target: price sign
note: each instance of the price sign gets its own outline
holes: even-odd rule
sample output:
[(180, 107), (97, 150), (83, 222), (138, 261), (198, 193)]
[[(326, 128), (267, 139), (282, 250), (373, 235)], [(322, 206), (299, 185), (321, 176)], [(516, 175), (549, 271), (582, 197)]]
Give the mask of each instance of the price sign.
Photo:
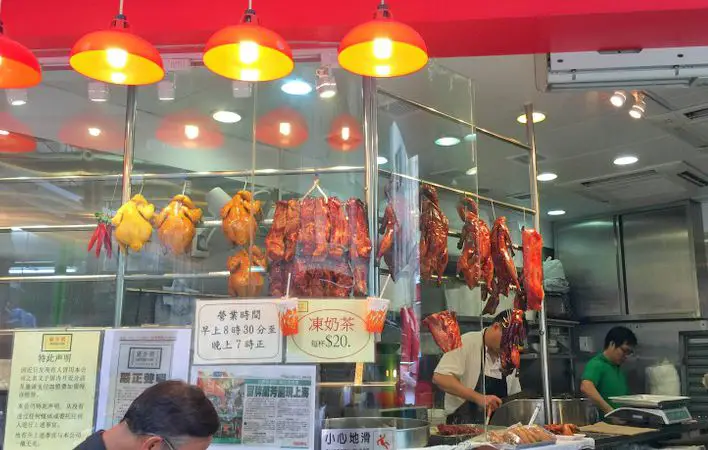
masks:
[(321, 450), (396, 450), (395, 441), (395, 435), (396, 429), (391, 426), (386, 428), (332, 429), (323, 429), (321, 437)]
[(198, 300), (196, 307), (193, 364), (203, 365), (208, 364), (269, 363), (282, 362), (282, 335), (280, 331), (278, 310), (276, 301), (256, 299), (250, 300), (242, 299), (228, 300)]
[(367, 304), (365, 300), (315, 299), (313, 300), (301, 300), (298, 305), (299, 333), (288, 337), (286, 360), (290, 363), (315, 362), (374, 362), (374, 336), (366, 331), (365, 318), (367, 311)]

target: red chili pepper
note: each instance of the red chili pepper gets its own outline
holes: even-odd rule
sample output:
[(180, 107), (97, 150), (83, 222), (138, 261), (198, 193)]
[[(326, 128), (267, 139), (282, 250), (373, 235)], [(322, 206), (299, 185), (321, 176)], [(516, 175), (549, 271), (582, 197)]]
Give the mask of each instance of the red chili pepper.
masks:
[(98, 257), (100, 256), (101, 249), (103, 241), (103, 236), (105, 232), (105, 224), (102, 222), (100, 222), (97, 227), (96, 233), (98, 234), (98, 239), (99, 243), (96, 247), (95, 256)]
[(105, 227), (104, 240), (104, 244), (106, 251), (107, 256), (109, 259), (112, 258), (112, 244), (111, 240), (112, 230), (112, 226), (108, 223)]
[(92, 248), (96, 242), (98, 237), (98, 229), (96, 229), (93, 233), (89, 242), (88, 247), (88, 251), (91, 251)]

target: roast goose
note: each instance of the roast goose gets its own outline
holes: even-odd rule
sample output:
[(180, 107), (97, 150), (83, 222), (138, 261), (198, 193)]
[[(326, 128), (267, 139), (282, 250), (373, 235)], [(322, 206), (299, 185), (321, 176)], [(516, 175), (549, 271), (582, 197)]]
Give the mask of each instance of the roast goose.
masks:
[(228, 290), (230, 295), (242, 297), (255, 297), (259, 295), (264, 285), (264, 278), (262, 274), (267, 266), (265, 254), (259, 247), (253, 245), (249, 249), (243, 248), (227, 259), (227, 268), (231, 274), (228, 280)]
[(438, 284), (442, 284), (442, 277), (448, 262), (448, 250), (447, 245), (449, 226), (449, 221), (440, 208), (438, 195), (436, 188), (428, 184), (422, 184), (420, 191), (420, 204), (421, 208), (420, 223), (420, 272), (422, 280), (430, 280), (436, 275)]

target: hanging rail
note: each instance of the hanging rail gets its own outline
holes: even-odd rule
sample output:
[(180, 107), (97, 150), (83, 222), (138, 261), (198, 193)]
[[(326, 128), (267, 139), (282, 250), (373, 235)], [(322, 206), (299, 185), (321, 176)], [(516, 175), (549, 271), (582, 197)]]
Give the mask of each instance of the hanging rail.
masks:
[[(56, 225), (17, 225), (9, 227), (8, 226), (0, 227), (0, 233), (23, 232), (48, 232), (71, 231), (89, 231), (94, 229), (98, 225), (95, 223), (89, 224), (78, 224)], [(198, 223), (197, 228), (214, 228), (221, 227), (222, 223), (222, 219), (210, 219), (208, 220), (204, 220)], [(264, 219), (260, 224), (268, 225), (272, 224), (273, 219)]]
[(467, 121), (448, 114), (426, 105), (397, 95), (383, 89), (379, 88), (378, 92), (388, 97), (408, 104), (415, 107), (426, 111), (432, 114), (452, 121), (465, 126), (469, 126), (475, 132), (479, 133), (529, 151), (532, 150), (530, 146), (519, 141), (477, 126)]
[[(267, 176), (306, 175), (315, 175), (364, 172), (364, 166), (348, 166), (341, 165), (329, 167), (290, 169), (265, 169), (234, 171), (213, 171), (191, 172), (159, 173), (135, 173), (131, 175), (131, 182), (146, 180), (175, 179), (179, 180), (205, 178)], [(0, 183), (21, 182), (60, 181), (110, 181), (122, 178), (122, 174), (88, 175), (65, 174), (61, 175), (6, 177), (0, 178)]]
[(459, 189), (411, 176), (382, 169), (378, 172), (390, 177), (394, 176), (417, 182), (426, 184), (448, 191), (475, 198), (480, 201), (488, 202), (496, 206), (504, 207), (510, 209), (533, 215), (537, 214), (535, 209), (534, 209), (497, 200), (477, 194)]

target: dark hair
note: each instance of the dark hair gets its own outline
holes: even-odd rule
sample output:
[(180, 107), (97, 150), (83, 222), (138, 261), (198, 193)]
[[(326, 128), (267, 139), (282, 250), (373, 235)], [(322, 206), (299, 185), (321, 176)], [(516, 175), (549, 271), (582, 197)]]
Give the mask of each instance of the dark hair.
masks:
[(132, 433), (136, 435), (156, 435), (172, 439), (184, 437), (206, 438), (216, 433), (220, 427), (220, 420), (214, 407), (200, 388), (181, 381), (165, 381), (152, 386), (145, 390), (132, 402), (123, 419)]
[(617, 326), (610, 329), (605, 338), (604, 348), (607, 349), (613, 343), (617, 348), (625, 344), (633, 347), (637, 345), (637, 339), (635, 335), (632, 331), (625, 327), (621, 326)]

